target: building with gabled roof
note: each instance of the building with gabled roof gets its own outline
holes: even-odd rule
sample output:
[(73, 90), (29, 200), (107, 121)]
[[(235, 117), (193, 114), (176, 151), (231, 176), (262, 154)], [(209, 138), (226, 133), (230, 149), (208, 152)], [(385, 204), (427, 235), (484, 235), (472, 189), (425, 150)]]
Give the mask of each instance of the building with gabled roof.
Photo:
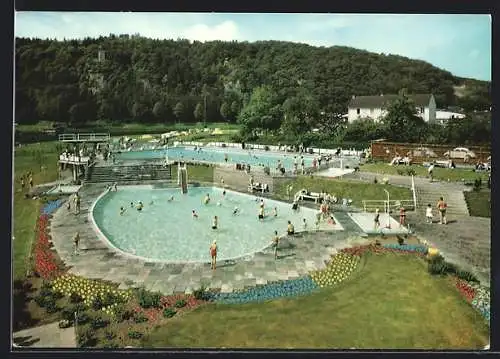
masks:
[[(386, 108), (399, 97), (396, 95), (382, 95), (376, 96), (353, 96), (348, 106), (348, 122), (350, 123), (356, 120), (369, 118), (379, 122), (387, 113)], [(431, 123), (435, 123), (436, 119), (436, 104), (434, 96), (431, 94), (416, 94), (414, 95), (407, 95), (410, 100), (415, 104), (417, 115), (422, 118), (426, 122)]]

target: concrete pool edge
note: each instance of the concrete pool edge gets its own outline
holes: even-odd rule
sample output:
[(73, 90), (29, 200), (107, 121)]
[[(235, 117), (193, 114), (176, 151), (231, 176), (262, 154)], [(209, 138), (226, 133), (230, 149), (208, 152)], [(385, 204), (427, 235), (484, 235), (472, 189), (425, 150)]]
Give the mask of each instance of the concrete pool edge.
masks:
[[(120, 248), (114, 245), (111, 241), (103, 232), (99, 227), (94, 217), (94, 210), (97, 203), (110, 193), (109, 189), (105, 189), (92, 203), (87, 214), (88, 220), (97, 236), (110, 250), (114, 251), (123, 256), (133, 259), (139, 260), (143, 262), (150, 263), (181, 265), (184, 264), (198, 264), (202, 265), (211, 263), (207, 257), (207, 261), (190, 261), (186, 260), (182, 261), (155, 259), (141, 256), (126, 252)], [(223, 263), (251, 260), (255, 255), (269, 251), (272, 245), (270, 240), (268, 244), (256, 251), (250, 253), (246, 253), (236, 257), (221, 259), (220, 262)], [(334, 216), (334, 218), (339, 228), (328, 230), (304, 231), (296, 231), (297, 234), (328, 233), (344, 231), (344, 228)], [(261, 198), (254, 195), (212, 185), (204, 188), (216, 188), (233, 192), (243, 196)], [(122, 185), (121, 188), (125, 187), (156, 190), (164, 190), (164, 188), (154, 188), (149, 185)], [(282, 238), (287, 238), (286, 234), (279, 237)], [(282, 202), (282, 201), (272, 199), (273, 201)]]

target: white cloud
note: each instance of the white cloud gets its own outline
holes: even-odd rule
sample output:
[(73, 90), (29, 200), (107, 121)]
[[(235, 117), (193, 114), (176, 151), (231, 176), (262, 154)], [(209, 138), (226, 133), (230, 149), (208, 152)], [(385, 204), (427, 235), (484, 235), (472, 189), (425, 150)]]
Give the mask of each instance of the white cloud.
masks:
[(225, 21), (221, 23), (211, 27), (207, 25), (203, 24), (197, 24), (183, 31), (183, 38), (186, 38), (190, 40), (207, 41), (220, 40), (225, 41), (240, 40), (241, 36), (239, 32), (237, 24), (233, 21)]

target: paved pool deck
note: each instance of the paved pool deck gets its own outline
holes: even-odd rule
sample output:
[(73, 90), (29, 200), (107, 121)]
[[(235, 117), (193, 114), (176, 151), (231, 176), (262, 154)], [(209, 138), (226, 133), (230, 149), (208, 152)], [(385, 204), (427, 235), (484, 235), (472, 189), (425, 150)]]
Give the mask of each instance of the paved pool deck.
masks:
[[(53, 214), (50, 227), (53, 244), (62, 260), (70, 267), (70, 273), (96, 279), (101, 279), (119, 283), (121, 288), (143, 286), (150, 290), (159, 291), (165, 294), (182, 293), (190, 293), (201, 286), (228, 292), (270, 282), (297, 278), (315, 270), (324, 268), (332, 255), (339, 249), (367, 241), (363, 237), (363, 231), (350, 218), (347, 213), (335, 212), (335, 219), (341, 224), (343, 231), (338, 227), (331, 231), (324, 231), (300, 233), (292, 238), (285, 238), (279, 243), (279, 258), (275, 261), (273, 250), (269, 249), (235, 261), (219, 262), (216, 271), (210, 270), (210, 263), (180, 264), (156, 263), (126, 256), (107, 246), (98, 236), (89, 217), (89, 210), (92, 204), (105, 189), (105, 185), (86, 185), (79, 190), (82, 198), (80, 214), (76, 215), (63, 205)], [(74, 256), (72, 238), (77, 230), (80, 234), (80, 253)]]

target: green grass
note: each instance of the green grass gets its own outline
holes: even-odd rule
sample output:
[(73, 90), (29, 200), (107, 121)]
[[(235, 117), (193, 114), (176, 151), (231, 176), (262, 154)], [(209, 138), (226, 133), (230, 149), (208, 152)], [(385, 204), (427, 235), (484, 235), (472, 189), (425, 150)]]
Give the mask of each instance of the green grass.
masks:
[[(473, 181), (477, 178), (481, 178), (484, 182), (488, 177), (488, 173), (476, 173), (471, 170), (473, 169), (463, 169), (457, 168), (453, 169), (436, 167), (433, 174), (435, 180), (458, 182), (463, 180), (467, 182)], [(360, 166), (360, 170), (366, 172), (371, 172), (381, 174), (396, 175), (401, 174), (397, 171), (403, 171), (404, 175), (407, 175), (407, 170), (413, 169), (417, 176), (426, 177), (428, 174), (427, 168), (415, 165), (411, 166), (391, 166), (387, 163), (382, 163), (368, 163)]]
[[(187, 164), (188, 182), (197, 181), (204, 182), (208, 182), (213, 183), (213, 177), (214, 169), (212, 166), (198, 165), (191, 165)], [(174, 165), (171, 172), (171, 179), (177, 181), (177, 171)]]
[[(14, 209), (13, 218), (14, 230), (13, 253), (14, 279), (22, 279), (26, 274), (29, 264), (29, 260), (35, 232), (34, 232), (38, 215), (41, 207), (41, 200), (24, 199), (24, 193), (21, 191), (20, 176), (30, 170), (34, 172), (34, 185), (38, 184), (53, 181), (57, 179), (57, 155), (56, 144), (52, 142), (39, 143), (15, 148), (14, 169)], [(47, 168), (42, 172), (41, 169), (42, 165)]]
[(469, 210), (470, 216), (491, 218), (491, 194), (490, 190), (482, 190), (480, 191), (470, 191), (464, 192), (465, 199), (467, 203)]
[(166, 325), (155, 329), (143, 342), (143, 347), (268, 348), (345, 348), (372, 349), (480, 349), (489, 342), (489, 331), (480, 315), (464, 301), (448, 279), (429, 275), (422, 260), (412, 256), (390, 255), (370, 255), (361, 271), (350, 281), (336, 288), (324, 289), (317, 293), (304, 297), (241, 305), (210, 304), (178, 318), (174, 318)]
[(275, 184), (275, 192), (277, 197), (281, 199), (287, 199), (286, 188), (291, 184), (293, 185), (292, 196), (298, 191), (304, 188), (313, 192), (319, 192), (324, 191), (334, 195), (338, 198), (349, 198), (353, 200), (353, 205), (358, 206), (362, 206), (362, 200), (386, 200), (387, 197), (384, 191), (385, 188), (389, 193), (391, 198), (395, 200), (412, 200), (412, 195), (411, 190), (406, 188), (389, 185), (356, 182), (352, 181), (305, 176), (301, 176), (295, 179), (281, 180)]

